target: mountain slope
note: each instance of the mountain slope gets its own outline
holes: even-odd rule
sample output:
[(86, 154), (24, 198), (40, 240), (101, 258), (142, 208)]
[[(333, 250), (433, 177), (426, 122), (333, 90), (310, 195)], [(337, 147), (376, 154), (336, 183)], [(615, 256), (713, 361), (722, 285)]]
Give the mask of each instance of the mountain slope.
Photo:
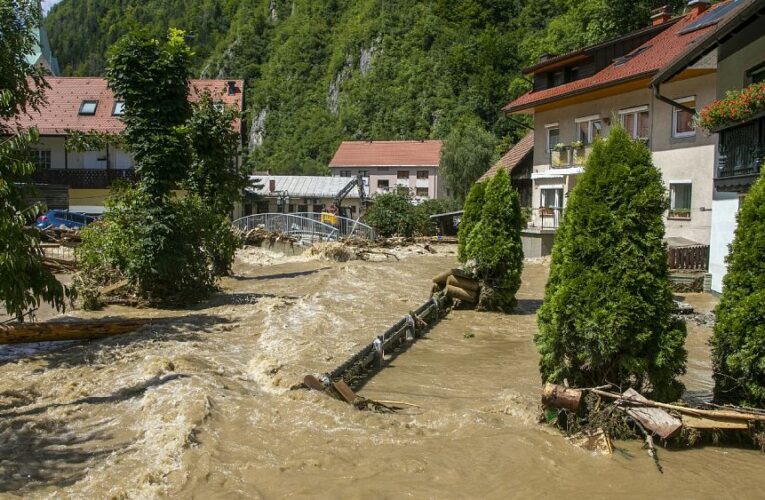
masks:
[(195, 53), (194, 72), (200, 76), (247, 78), (252, 168), (283, 173), (325, 173), (332, 154), (341, 139), (402, 139), (443, 138), (456, 120), (477, 118), (507, 146), (525, 131), (498, 111), (502, 105), (526, 88), (527, 83), (519, 77), (519, 69), (546, 52), (558, 53), (647, 24), (651, 0), (240, 0), (62, 0), (45, 19), (52, 45), (65, 74), (96, 75), (103, 73), (107, 48), (128, 30), (140, 28), (160, 37), (170, 26), (185, 29)]

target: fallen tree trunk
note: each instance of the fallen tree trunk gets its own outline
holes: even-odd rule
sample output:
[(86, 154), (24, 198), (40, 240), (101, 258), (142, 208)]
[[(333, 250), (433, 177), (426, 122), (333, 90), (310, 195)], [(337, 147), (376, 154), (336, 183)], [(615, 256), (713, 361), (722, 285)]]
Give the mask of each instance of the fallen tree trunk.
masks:
[(582, 391), (578, 389), (567, 388), (560, 385), (549, 383), (544, 384), (542, 396), (542, 402), (543, 406), (567, 409), (572, 411), (576, 411), (581, 403)]
[(0, 344), (10, 344), (55, 341), (80, 340), (90, 340), (130, 333), (148, 324), (153, 320), (145, 319), (136, 319), (132, 320), (111, 320), (37, 323), (24, 323), (0, 325)]

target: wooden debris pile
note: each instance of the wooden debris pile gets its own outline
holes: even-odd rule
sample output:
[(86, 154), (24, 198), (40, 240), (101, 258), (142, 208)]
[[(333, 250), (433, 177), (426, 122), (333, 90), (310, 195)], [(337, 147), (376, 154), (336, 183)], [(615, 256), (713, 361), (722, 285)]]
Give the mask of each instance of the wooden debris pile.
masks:
[(42, 262), (43, 266), (50, 271), (57, 274), (70, 273), (75, 272), (77, 269), (76, 263), (74, 260), (55, 258), (54, 257), (42, 256)]
[(40, 231), (41, 241), (48, 242), (72, 248), (78, 246), (82, 242), (80, 232), (79, 230), (50, 227)]
[(263, 247), (265, 242), (269, 248), (273, 247), (275, 243), (280, 242), (285, 243), (292, 247), (299, 241), (299, 238), (291, 235), (279, 232), (270, 232), (261, 227), (257, 227), (247, 231), (239, 231), (240, 236), (244, 245)]
[(438, 275), (433, 278), (433, 293), (445, 292), (451, 298), (462, 304), (474, 307), (477, 305), (480, 297), (481, 289), (480, 282), (475, 278), (466, 272), (458, 268), (454, 268)]
[[(547, 383), (542, 391), (542, 403), (547, 421), (555, 424), (569, 434), (573, 442), (583, 443), (586, 448), (600, 451), (614, 449), (609, 440), (615, 437), (643, 436), (649, 455), (655, 460), (658, 470), (662, 471), (653, 438), (659, 438), (665, 443), (693, 444), (704, 433), (715, 433), (716, 438), (723, 432), (748, 432), (756, 444), (765, 450), (761, 437), (765, 423), (765, 410), (737, 407), (723, 407), (709, 404), (715, 408), (700, 408), (657, 402), (646, 398), (632, 388), (621, 393), (610, 390), (611, 385), (593, 388), (578, 389)], [(608, 445), (590, 446), (595, 441), (608, 440)], [(601, 435), (599, 439), (591, 439), (596, 435)], [(628, 426), (619, 428), (619, 423)]]

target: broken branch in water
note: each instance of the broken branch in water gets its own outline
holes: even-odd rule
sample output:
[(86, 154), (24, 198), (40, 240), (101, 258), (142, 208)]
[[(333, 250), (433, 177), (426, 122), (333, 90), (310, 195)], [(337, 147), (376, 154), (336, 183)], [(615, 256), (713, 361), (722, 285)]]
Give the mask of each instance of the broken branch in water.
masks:
[(635, 419), (636, 427), (643, 433), (647, 447), (648, 454), (653, 460), (659, 472), (663, 474), (663, 469), (659, 461), (658, 455), (654, 445), (653, 438), (651, 434), (646, 430), (640, 422)]

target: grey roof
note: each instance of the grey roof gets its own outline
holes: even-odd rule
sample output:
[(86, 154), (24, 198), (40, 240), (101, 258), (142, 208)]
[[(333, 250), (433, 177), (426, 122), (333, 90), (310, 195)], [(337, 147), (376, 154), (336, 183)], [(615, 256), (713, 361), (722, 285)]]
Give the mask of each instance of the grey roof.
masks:
[[(270, 193), (270, 181), (275, 179), (275, 191), (285, 191), (292, 197), (333, 198), (354, 178), (350, 177), (328, 176), (289, 176), (267, 175), (261, 176), (257, 175), (250, 178), (253, 183), (256, 182), (263, 187), (256, 189), (252, 186), (245, 189), (251, 193), (267, 197)], [(345, 198), (359, 199), (358, 190), (354, 188)]]

